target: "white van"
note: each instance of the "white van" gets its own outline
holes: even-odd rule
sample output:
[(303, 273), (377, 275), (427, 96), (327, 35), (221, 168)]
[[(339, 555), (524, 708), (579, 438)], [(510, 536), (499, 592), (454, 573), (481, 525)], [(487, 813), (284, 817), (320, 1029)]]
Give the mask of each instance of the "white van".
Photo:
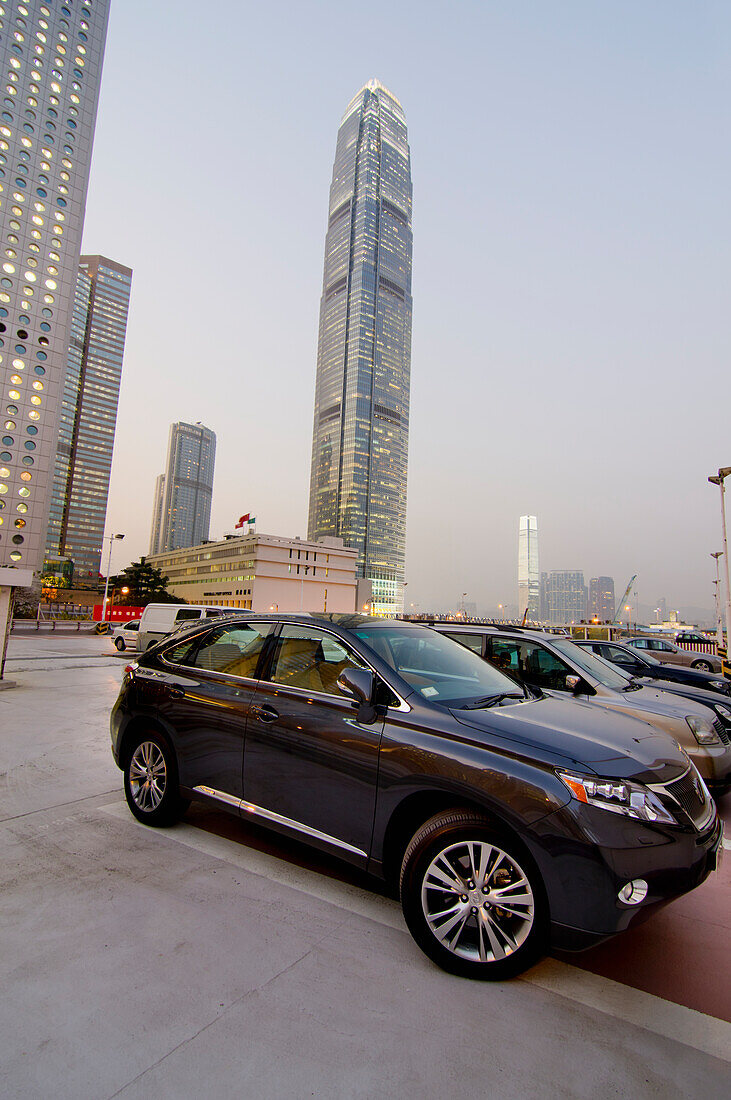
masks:
[(214, 617), (225, 614), (252, 614), (235, 608), (216, 606), (201, 606), (164, 603), (150, 603), (144, 608), (140, 621), (137, 651), (142, 652), (176, 629), (198, 619)]

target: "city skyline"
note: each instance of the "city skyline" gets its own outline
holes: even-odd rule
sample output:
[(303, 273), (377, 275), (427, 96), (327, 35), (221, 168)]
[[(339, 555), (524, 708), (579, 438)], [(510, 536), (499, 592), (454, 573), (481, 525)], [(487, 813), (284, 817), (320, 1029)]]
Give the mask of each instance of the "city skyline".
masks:
[(309, 508), (308, 539), (339, 537), (358, 552), (358, 574), (372, 582), (372, 610), (377, 613), (398, 613), (403, 611), (411, 344), (412, 184), (406, 122), (402, 105), (390, 91), (373, 78), (351, 99), (339, 126), (330, 193), (318, 342)]
[[(174, 419), (215, 423), (219, 444), (211, 532), (224, 533), (248, 509), (263, 531), (306, 535), (317, 325), (334, 123), (354, 89), (375, 74), (406, 106), (414, 159), (416, 239), (406, 569), (407, 603), (458, 605), (462, 592), (482, 607), (516, 597), (515, 520), (525, 510), (540, 516), (543, 562), (581, 564), (587, 577), (611, 573), (620, 587), (637, 572), (642, 602), (712, 607), (713, 551), (720, 549), (718, 493), (705, 479), (728, 461), (725, 426), (728, 203), (723, 186), (731, 154), (716, 136), (728, 129), (730, 12), (716, 4), (691, 12), (654, 3), (595, 9), (573, 2), (563, 6), (467, 4), (447, 13), (433, 5), (375, 6), (372, 20), (326, 3), (311, 12), (286, 4), (272, 11), (223, 2), (220, 8), (254, 84), (268, 89), (256, 102), (242, 95), (238, 76), (221, 64), (218, 35), (190, 9), (130, 2), (113, 8), (83, 250), (118, 255), (136, 271), (110, 501), (108, 528), (128, 534), (114, 550), (113, 570), (147, 551), (151, 486), (140, 515), (132, 470), (161, 468), (160, 436)], [(216, 167), (218, 185), (233, 187), (240, 218), (229, 204), (203, 195), (190, 166), (190, 124), (203, 116), (203, 100), (188, 87), (189, 58), (196, 56), (209, 114), (210, 148), (223, 150)], [(176, 49), (166, 48), (171, 18), (176, 22)], [(650, 443), (664, 452), (663, 474), (652, 457)], [(134, 81), (129, 81), (129, 50), (138, 58)], [(146, 431), (139, 432), (140, 401), (145, 405)], [(134, 118), (133, 141), (119, 141)]]

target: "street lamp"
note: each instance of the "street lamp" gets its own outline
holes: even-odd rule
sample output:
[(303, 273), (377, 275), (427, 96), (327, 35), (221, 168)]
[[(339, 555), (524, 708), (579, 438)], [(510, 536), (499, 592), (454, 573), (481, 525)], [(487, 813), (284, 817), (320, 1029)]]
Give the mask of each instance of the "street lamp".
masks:
[(724, 555), (722, 551), (711, 553), (711, 557), (715, 559), (716, 569), (716, 579), (713, 583), (715, 587), (714, 597), (715, 599), (716, 625), (717, 645), (723, 647), (723, 629), (721, 609), (719, 558)]
[(112, 551), (113, 544), (115, 540), (121, 540), (126, 536), (123, 534), (114, 534), (107, 537), (110, 543), (106, 575), (105, 589), (103, 601), (101, 621), (106, 622), (106, 608), (107, 604)]
[(724, 484), (725, 478), (731, 474), (731, 467), (719, 468), (717, 476), (708, 476), (708, 481), (719, 486), (721, 495), (721, 515), (722, 539), (725, 568), (725, 578), (726, 586), (725, 591), (726, 645), (731, 644), (731, 583), (729, 579), (729, 567), (725, 507), (725, 488)]

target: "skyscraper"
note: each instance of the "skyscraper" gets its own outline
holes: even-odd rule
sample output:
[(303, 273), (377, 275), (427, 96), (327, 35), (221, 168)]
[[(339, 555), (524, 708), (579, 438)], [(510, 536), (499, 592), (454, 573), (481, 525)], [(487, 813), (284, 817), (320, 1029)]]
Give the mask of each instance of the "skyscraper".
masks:
[(604, 576), (590, 579), (588, 614), (590, 618), (597, 618), (600, 622), (611, 621), (614, 617), (615, 603), (614, 578)]
[(518, 608), (521, 618), (527, 611), (529, 621), (538, 621), (541, 616), (541, 593), (539, 563), (537, 517), (529, 515), (519, 517), (518, 572)]
[(0, 644), (9, 606), (9, 590), (31, 582), (33, 571), (41, 565), (46, 544), (49, 497), (56, 456), (57, 417), (68, 357), (70, 321), (73, 306), (109, 6), (108, 0), (90, 0), (62, 5), (26, 0), (19, 4), (0, 3), (0, 74), (2, 78), (0, 121), (0, 230), (2, 243), (0, 302), (2, 448), (0, 452)]
[(96, 582), (99, 576), (126, 330), (132, 274), (130, 269), (101, 256), (81, 256), (71, 321), (70, 343), (62, 393), (57, 446), (49, 515), (46, 558), (70, 558), (74, 564), (74, 583)]
[(548, 574), (545, 589), (545, 614), (548, 622), (554, 625), (567, 625), (580, 622), (586, 617), (587, 592), (582, 571), (568, 570), (555, 570)]
[(351, 101), (340, 124), (330, 192), (319, 331), (310, 492), (308, 536), (311, 541), (329, 536), (342, 537), (346, 546), (358, 549), (358, 574), (372, 581), (374, 611), (393, 614), (403, 609), (411, 340), (412, 194), (410, 156), (404, 112), (398, 100), (376, 80), (369, 81)]
[(215, 463), (216, 439), (214, 432), (200, 424), (177, 423), (171, 424), (165, 473), (156, 480), (150, 553), (155, 554), (196, 545), (208, 539)]

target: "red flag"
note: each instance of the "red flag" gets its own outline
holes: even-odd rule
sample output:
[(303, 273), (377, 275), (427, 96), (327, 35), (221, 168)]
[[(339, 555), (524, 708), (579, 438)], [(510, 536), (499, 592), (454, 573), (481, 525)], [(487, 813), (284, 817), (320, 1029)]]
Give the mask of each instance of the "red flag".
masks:
[(237, 529), (243, 527), (245, 523), (250, 520), (250, 513), (246, 513), (245, 515), (241, 516), (239, 520), (234, 527)]

